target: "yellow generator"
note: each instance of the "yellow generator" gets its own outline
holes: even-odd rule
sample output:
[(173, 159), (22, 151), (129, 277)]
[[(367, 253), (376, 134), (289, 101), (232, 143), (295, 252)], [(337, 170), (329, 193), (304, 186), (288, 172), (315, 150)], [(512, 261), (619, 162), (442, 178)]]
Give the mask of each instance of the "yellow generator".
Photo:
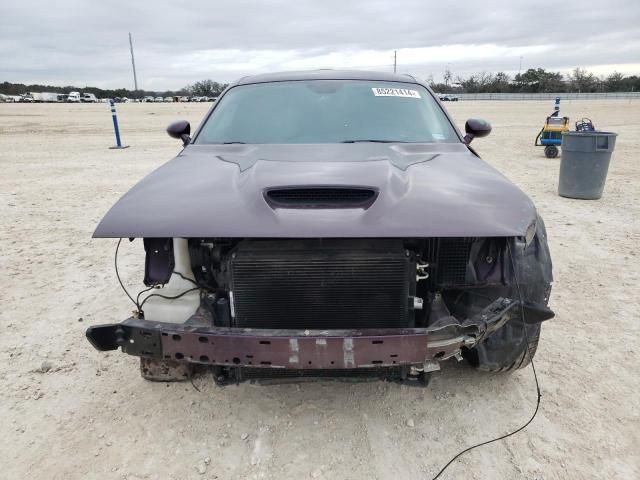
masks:
[(547, 158), (556, 158), (559, 152), (558, 148), (562, 142), (562, 133), (569, 131), (569, 117), (559, 117), (560, 97), (556, 97), (555, 102), (554, 111), (551, 115), (547, 117), (544, 126), (538, 134), (535, 140), (535, 146), (545, 146), (544, 153)]

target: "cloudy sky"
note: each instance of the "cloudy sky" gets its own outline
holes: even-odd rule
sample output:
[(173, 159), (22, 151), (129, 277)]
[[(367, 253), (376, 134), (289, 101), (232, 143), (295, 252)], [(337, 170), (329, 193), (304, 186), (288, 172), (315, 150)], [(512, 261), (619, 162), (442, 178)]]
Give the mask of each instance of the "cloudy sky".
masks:
[(133, 87), (127, 34), (132, 31), (140, 89), (156, 90), (174, 89), (207, 77), (224, 83), (248, 74), (271, 71), (320, 68), (393, 69), (393, 50), (398, 51), (398, 71), (440, 80), (448, 64), (454, 76), (483, 71), (504, 71), (517, 74), (519, 68), (540, 67), (567, 72), (579, 65), (603, 76), (613, 71), (640, 74), (640, 0), (574, 1), (466, 0), (444, 1), (422, 0), (229, 0), (197, 0), (174, 2), (151, 0), (40, 0), (0, 1), (0, 81), (107, 87)]

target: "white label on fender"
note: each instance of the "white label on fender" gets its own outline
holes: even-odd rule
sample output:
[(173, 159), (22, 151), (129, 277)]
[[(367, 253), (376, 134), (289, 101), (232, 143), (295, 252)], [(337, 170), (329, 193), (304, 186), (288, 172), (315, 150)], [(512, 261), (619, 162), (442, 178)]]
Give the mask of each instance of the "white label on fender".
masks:
[(375, 96), (389, 96), (411, 98), (421, 98), (419, 92), (415, 90), (400, 88), (388, 88), (372, 87), (372, 90)]

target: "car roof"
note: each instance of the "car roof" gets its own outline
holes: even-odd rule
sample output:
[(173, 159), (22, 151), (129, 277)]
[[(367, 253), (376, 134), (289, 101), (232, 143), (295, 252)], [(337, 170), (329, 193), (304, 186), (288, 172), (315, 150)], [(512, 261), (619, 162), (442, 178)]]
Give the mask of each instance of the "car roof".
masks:
[(233, 85), (242, 85), (262, 83), (308, 80), (361, 80), (384, 81), (412, 83), (421, 83), (411, 75), (386, 72), (365, 71), (357, 70), (345, 70), (319, 69), (317, 70), (280, 72), (247, 76), (236, 81)]

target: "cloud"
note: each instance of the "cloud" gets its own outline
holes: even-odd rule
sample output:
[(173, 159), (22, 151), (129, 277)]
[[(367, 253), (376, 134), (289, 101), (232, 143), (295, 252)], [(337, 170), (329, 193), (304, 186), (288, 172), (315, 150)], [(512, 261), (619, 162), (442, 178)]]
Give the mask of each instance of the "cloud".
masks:
[(483, 1), (463, 0), (452, 2), (357, 0), (287, 0), (218, 2), (194, 0), (171, 5), (149, 0), (100, 2), (76, 0), (56, 0), (45, 3), (28, 0), (0, 4), (0, 79), (13, 82), (133, 87), (127, 33), (133, 33), (140, 88), (161, 90), (180, 87), (204, 77), (226, 82), (248, 74), (278, 70), (324, 68), (392, 69), (393, 50), (398, 50), (398, 70), (419, 76), (440, 78), (447, 64), (455, 76), (485, 71), (517, 72), (522, 58), (522, 68), (537, 67), (567, 71), (577, 66), (593, 68), (600, 75), (616, 69), (625, 73), (640, 73), (640, 29), (636, 27), (640, 14), (640, 2), (629, 0), (566, 2)]

